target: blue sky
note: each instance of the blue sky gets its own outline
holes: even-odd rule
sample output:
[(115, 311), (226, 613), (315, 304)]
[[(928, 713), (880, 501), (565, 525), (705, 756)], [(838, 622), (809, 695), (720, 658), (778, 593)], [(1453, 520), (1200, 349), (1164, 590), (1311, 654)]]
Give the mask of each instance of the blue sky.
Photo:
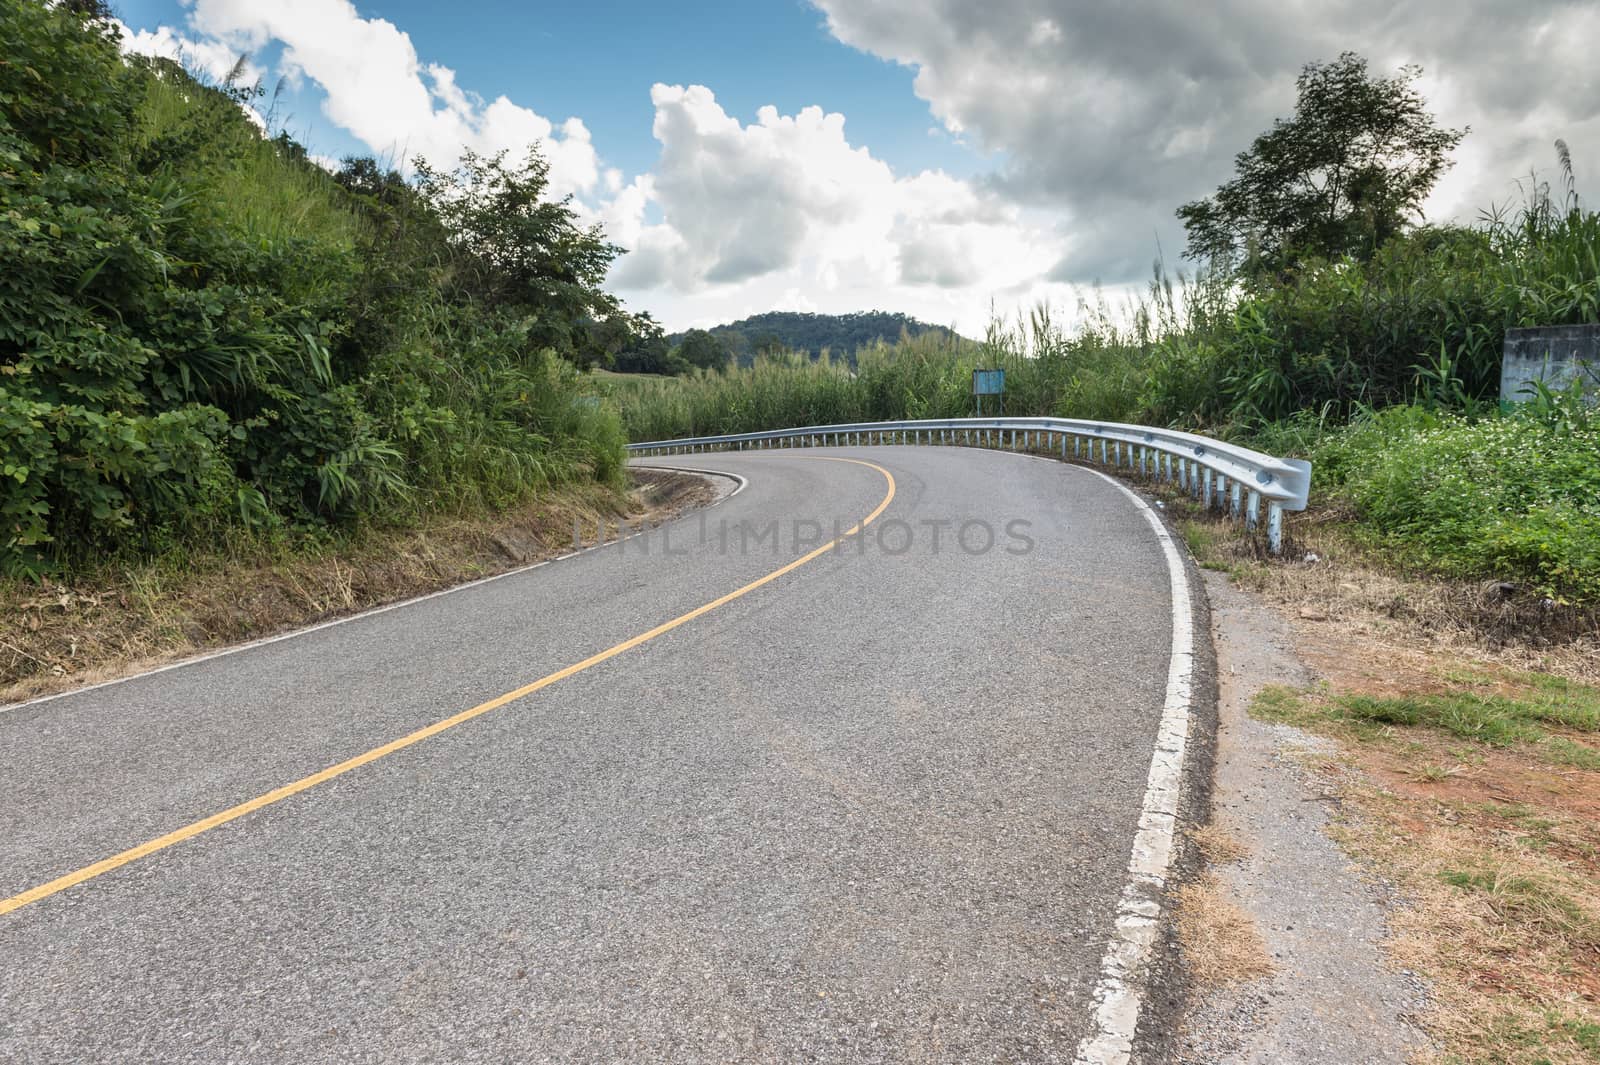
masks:
[(214, 75), (246, 52), (269, 88), (287, 86), (273, 119), (319, 157), (370, 154), (404, 163), (418, 153), (445, 165), (462, 152), (540, 149), (551, 162), (552, 188), (627, 250), (609, 280), (631, 309), (652, 311), (671, 328), (713, 324), (768, 310), (897, 310), (974, 334), (994, 311), (1012, 316), (1041, 301), (1069, 319), (1085, 298), (1119, 303), (1143, 285), (1158, 254), (1175, 268), (1184, 242), (1174, 208), (1208, 193), (1231, 174), (1233, 156), (1294, 104), (1294, 78), (1304, 64), (1357, 49), (1379, 74), (1420, 63), (1421, 89), (1444, 125), (1473, 128), (1427, 205), (1427, 217), (1467, 219), (1518, 194), (1515, 181), (1533, 171), (1549, 176), (1556, 136), (1570, 144), (1583, 190), (1600, 174), (1600, 74), (1587, 43), (1600, 38), (1600, 4), (1575, 0), (1345, 0), (1339, 5), (1283, 5), (1280, 0), (1139, 0), (747, 0), (741, 3), (424, 3), (417, 0), (117, 0), (129, 50), (174, 55)]
[[(637, 2), (525, 4), (494, 0), (455, 4), (380, 0), (357, 4), (361, 16), (388, 20), (413, 38), (422, 59), (454, 68), (463, 87), (488, 99), (502, 94), (551, 118), (582, 117), (605, 161), (631, 175), (650, 169), (660, 149), (651, 136), (650, 88), (656, 82), (709, 85), (728, 112), (748, 120), (767, 103), (788, 115), (810, 104), (848, 115), (847, 134), (900, 171), (937, 167), (959, 176), (973, 176), (994, 162), (961, 143), (930, 116), (928, 104), (913, 94), (913, 70), (848, 47), (829, 34), (821, 11), (801, 0), (683, 5)], [(282, 106), (290, 131), (303, 138), (312, 151), (332, 156), (371, 150), (320, 114), (321, 94), (313, 85)], [(183, 26), (188, 7), (173, 0), (117, 0), (121, 19), (135, 30)], [(270, 44), (256, 58), (270, 62), (282, 49)]]

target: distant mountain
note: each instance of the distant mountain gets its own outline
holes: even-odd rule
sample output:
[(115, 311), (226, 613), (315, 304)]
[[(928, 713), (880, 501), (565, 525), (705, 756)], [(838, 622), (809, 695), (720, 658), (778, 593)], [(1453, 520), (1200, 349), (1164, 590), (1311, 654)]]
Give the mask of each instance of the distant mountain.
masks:
[[(775, 347), (807, 352), (815, 359), (825, 347), (833, 358), (853, 361), (857, 349), (880, 340), (891, 343), (899, 338), (903, 330), (913, 336), (931, 332), (950, 336), (950, 331), (903, 314), (875, 311), (836, 315), (801, 312), (776, 311), (757, 315), (735, 322), (712, 327), (708, 331), (723, 342), (740, 363), (749, 363), (757, 351)], [(682, 341), (683, 333), (667, 338), (675, 345)]]

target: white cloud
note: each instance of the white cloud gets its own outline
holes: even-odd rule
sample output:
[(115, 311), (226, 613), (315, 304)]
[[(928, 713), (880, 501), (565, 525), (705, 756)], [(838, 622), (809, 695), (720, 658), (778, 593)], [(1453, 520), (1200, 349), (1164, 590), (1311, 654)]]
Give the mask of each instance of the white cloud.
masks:
[[(453, 162), (464, 148), (486, 153), (538, 144), (550, 163), (552, 193), (570, 194), (583, 221), (602, 223), (610, 240), (630, 250), (613, 270), (611, 281), (635, 308), (652, 310), (669, 326), (720, 320), (783, 306), (838, 312), (878, 308), (899, 310), (965, 330), (980, 330), (992, 300), (1005, 309), (1069, 290), (1046, 279), (1069, 245), (1060, 235), (1059, 218), (989, 187), (935, 171), (901, 174), (846, 137), (844, 116), (811, 106), (788, 116), (766, 106), (748, 123), (726, 113), (707, 87), (656, 85), (650, 94), (661, 157), (651, 172), (630, 177), (603, 166), (585, 125), (578, 117), (555, 122), (503, 96), (486, 102), (447, 67), (424, 60), (405, 31), (384, 19), (362, 17), (350, 0), (192, 0), (184, 34), (165, 28), (136, 36), (149, 50), (184, 51), (210, 67), (226, 67), (240, 54), (276, 54), (275, 74), (322, 90), (327, 117), (383, 158), (399, 161), (423, 155), (438, 164)], [(1068, 31), (1057, 21), (1039, 18), (1028, 26), (1030, 38), (1047, 45)], [(961, 124), (947, 115), (939, 134)]]
[(1600, 5), (1562, 0), (1423, 0), (1398, 6), (1390, 0), (1337, 0), (1322, 4), (1285, 4), (1278, 0), (1223, 0), (1208, 4), (1150, 0), (1122, 5), (1086, 0), (815, 0), (839, 41), (916, 70), (914, 88), (943, 126), (1007, 160), (992, 182), (1008, 199), (1058, 210), (1071, 244), (1056, 276), (1111, 281), (1144, 277), (1160, 241), (1169, 260), (1182, 249), (1182, 231), (1172, 212), (1182, 203), (1208, 194), (1231, 174), (1233, 156), (1294, 105), (1294, 78), (1303, 65), (1352, 49), (1368, 56), (1374, 71), (1388, 74), (1406, 62), (1425, 66), (1424, 93), (1444, 125), (1473, 127), (1457, 154), (1458, 162), (1427, 205), (1431, 217), (1471, 217), (1481, 208), (1516, 194), (1514, 179), (1553, 165), (1552, 140), (1567, 136), (1589, 189), (1600, 190), (1600, 68), (1593, 62), (1592, 43), (1600, 33)]
[[(613, 282), (646, 302), (676, 305), (770, 308), (774, 301), (794, 304), (797, 291), (825, 310), (916, 307), (944, 325), (958, 318), (963, 328), (977, 328), (990, 297), (1027, 298), (1062, 252), (1049, 226), (1032, 224), (1023, 211), (973, 184), (934, 170), (903, 177), (846, 138), (844, 116), (811, 107), (789, 116), (765, 106), (748, 125), (725, 113), (708, 87), (657, 85), (651, 90), (661, 157), (652, 175), (637, 180), (614, 199), (603, 217), (614, 240), (632, 249), (613, 272)], [(663, 220), (646, 225), (644, 214), (653, 203)]]
[(591, 191), (600, 181), (599, 161), (586, 126), (575, 117), (558, 124), (502, 96), (487, 102), (460, 87), (451, 68), (422, 63), (408, 34), (386, 20), (363, 18), (347, 0), (194, 0), (188, 21), (202, 38), (244, 51), (257, 51), (274, 40), (283, 44), (281, 64), (287, 76), (312, 80), (326, 92), (324, 110), (329, 119), (369, 146), (380, 157), (400, 161), (422, 156), (437, 164), (452, 164), (466, 148), (488, 155), (504, 149), (519, 154), (537, 143), (550, 163), (551, 190), (558, 195)]
[[(242, 53), (215, 39), (193, 40), (163, 25), (154, 31), (133, 29), (114, 19), (121, 34), (120, 46), (123, 53), (153, 56), (169, 59), (218, 83), (223, 82), (233, 70)], [(254, 84), (263, 74), (258, 68), (247, 62), (239, 80), (244, 85)]]

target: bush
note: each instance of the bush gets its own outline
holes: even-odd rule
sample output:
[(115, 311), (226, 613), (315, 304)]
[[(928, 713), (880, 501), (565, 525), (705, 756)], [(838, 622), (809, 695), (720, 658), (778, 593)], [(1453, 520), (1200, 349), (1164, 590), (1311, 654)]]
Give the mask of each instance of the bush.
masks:
[(582, 315), (616, 308), (596, 285), (614, 249), (576, 225), (567, 204), (547, 201), (541, 161), (514, 167), (478, 160), (464, 178), (427, 171), (422, 192), (367, 161), (334, 180), (287, 137), (265, 138), (239, 107), (258, 91), (207, 87), (167, 60), (123, 60), (110, 25), (34, 0), (0, 4), (0, 217), (0, 532), (0, 575), (68, 568), (105, 553), (161, 551), (238, 526), (313, 529), (373, 520), (402, 521), (438, 507), (502, 506), (563, 479), (620, 479), (623, 446), (619, 417), (569, 364), (594, 330)]
[(1526, 583), (1540, 594), (1564, 601), (1600, 601), (1600, 422), (1573, 399), (1553, 410), (1521, 409), (1508, 416), (1474, 420), (1412, 406), (1391, 408), (1360, 420), (1345, 431), (1330, 435), (1314, 452), (1322, 487), (1354, 502), (1361, 521), (1379, 539), (1408, 558), (1450, 575), (1507, 579)]

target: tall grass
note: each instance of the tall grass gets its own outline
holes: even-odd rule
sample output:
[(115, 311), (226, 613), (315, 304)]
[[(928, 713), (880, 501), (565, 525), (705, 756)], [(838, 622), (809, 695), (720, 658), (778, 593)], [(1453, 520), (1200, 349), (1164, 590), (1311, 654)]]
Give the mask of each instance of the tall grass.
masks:
[(1581, 323), (1600, 319), (1600, 214), (1582, 209), (1569, 184), (1565, 196), (1553, 196), (1548, 186), (1534, 186), (1517, 212), (1488, 212), (1473, 226), (1423, 228), (1390, 241), (1370, 262), (1311, 263), (1291, 278), (1249, 285), (1212, 272), (1173, 277), (1159, 270), (1143, 296), (1115, 313), (1102, 302), (1080, 304), (1070, 328), (1051, 307), (1039, 307), (1016, 320), (995, 320), (979, 342), (921, 337), (860, 350), (853, 376), (842, 362), (785, 356), (653, 385), (612, 386), (633, 440), (775, 428), (831, 421), (955, 416), (971, 411), (970, 372), (977, 367), (1005, 368), (1008, 413), (1132, 421), (1205, 430), (1236, 439), (1337, 424), (1362, 411), (1415, 401), (1437, 408), (1471, 411), (1496, 405), (1504, 333), (1509, 327)]
[[(1149, 335), (1119, 325), (1105, 308), (1085, 308), (1093, 325), (1069, 331), (1045, 305), (1012, 322), (994, 320), (980, 342), (931, 333), (865, 347), (856, 352), (853, 371), (847, 361), (791, 353), (760, 356), (750, 366), (698, 372), (691, 377), (642, 381), (608, 378), (605, 385), (620, 407), (630, 437), (637, 440), (854, 421), (963, 416), (975, 412), (970, 382), (975, 368), (1002, 369), (1006, 372), (1005, 412), (1014, 415), (1044, 415), (1067, 412), (1109, 420), (1136, 404), (1151, 346)], [(997, 410), (993, 400), (986, 400), (988, 412)]]
[[(239, 107), (229, 96), (197, 84), (192, 76), (163, 61), (148, 61), (151, 72), (137, 110), (137, 147), (150, 159), (158, 159), (188, 184), (204, 183), (208, 197), (240, 235), (270, 243), (295, 238), (354, 249), (368, 234), (367, 222), (351, 209), (328, 176), (299, 156), (287, 142), (262, 137), (250, 124), (239, 121)], [(238, 89), (233, 98), (251, 95)]]

